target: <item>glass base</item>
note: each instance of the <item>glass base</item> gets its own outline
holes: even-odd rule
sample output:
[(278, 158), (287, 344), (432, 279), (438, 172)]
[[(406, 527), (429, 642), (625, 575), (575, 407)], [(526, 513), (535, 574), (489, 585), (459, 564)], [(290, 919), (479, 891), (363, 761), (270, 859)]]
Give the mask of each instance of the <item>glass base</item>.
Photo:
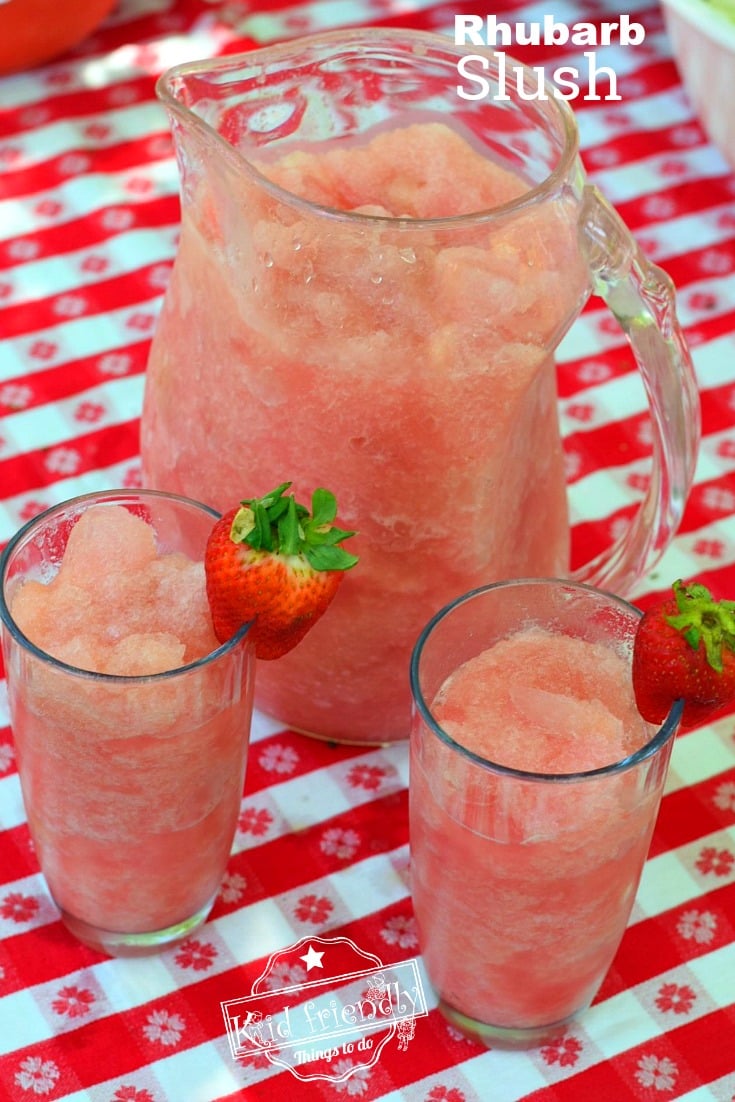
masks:
[(133, 933), (118, 932), (97, 928), (62, 910), (61, 917), (64, 924), (77, 940), (97, 951), (116, 957), (135, 957), (152, 955), (166, 949), (189, 936), (206, 921), (216, 898), (216, 892), (199, 911), (187, 919), (166, 928), (149, 932)]
[(568, 1024), (577, 1018), (580, 1011), (553, 1023), (525, 1028), (515, 1028), (499, 1026), (475, 1020), (440, 999), (438, 1006), (439, 1011), (456, 1029), (477, 1042), (491, 1048), (511, 1050), (522, 1050), (537, 1047), (558, 1038)]

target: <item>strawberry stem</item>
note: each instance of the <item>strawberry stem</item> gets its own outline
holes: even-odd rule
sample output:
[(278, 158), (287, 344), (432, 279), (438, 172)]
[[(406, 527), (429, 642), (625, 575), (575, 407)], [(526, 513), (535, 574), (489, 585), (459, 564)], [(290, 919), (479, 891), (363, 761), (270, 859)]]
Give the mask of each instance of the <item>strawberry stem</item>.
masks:
[(336, 497), (324, 488), (317, 488), (312, 496), (311, 512), (287, 492), (293, 483), (285, 482), (263, 497), (243, 500), (231, 526), (230, 538), (237, 543), (245, 543), (253, 549), (290, 556), (302, 554), (315, 570), (346, 570), (357, 564), (358, 558), (345, 550), (338, 544), (357, 533), (339, 528), (332, 523), (337, 515)]
[(723, 669), (723, 646), (735, 653), (735, 601), (715, 601), (707, 588), (697, 582), (687, 586), (679, 580), (672, 586), (679, 614), (666, 617), (667, 622), (683, 636), (694, 651), (703, 643), (708, 664), (720, 674)]

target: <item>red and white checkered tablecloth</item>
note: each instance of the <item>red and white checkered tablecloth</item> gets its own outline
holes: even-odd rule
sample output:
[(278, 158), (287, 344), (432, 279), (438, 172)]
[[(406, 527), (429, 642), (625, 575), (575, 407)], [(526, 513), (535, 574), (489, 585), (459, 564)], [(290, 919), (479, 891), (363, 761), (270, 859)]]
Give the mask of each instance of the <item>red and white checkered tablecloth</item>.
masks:
[[(225, 1099), (356, 1099), (389, 1102), (570, 1102), (685, 1099), (698, 1102), (735, 1100), (735, 714), (678, 738), (661, 814), (629, 929), (593, 1008), (553, 1042), (527, 1052), (487, 1051), (449, 1028), (430, 1003), (408, 1047), (386, 1046), (377, 1062), (346, 1078), (304, 1082), (262, 1057), (234, 1060), (224, 1028), (220, 1001), (247, 994), (271, 954), (304, 937), (346, 938), (387, 964), (419, 957), (408, 884), (407, 746), (334, 748), (257, 719), (233, 854), (212, 917), (191, 940), (149, 959), (112, 961), (77, 944), (58, 921), (30, 846), (15, 765), (4, 680), (0, 682), (0, 1099), (81, 1102), (220, 1102)], [(350, 23), (410, 26), (452, 32), (454, 14), (486, 11), (481, 4), (404, 0), (209, 2), (194, 0), (121, 0), (111, 17), (81, 48), (45, 67), (0, 80), (0, 547), (28, 517), (80, 491), (139, 484), (138, 429), (147, 351), (177, 244), (178, 181), (165, 114), (154, 96), (154, 80), (168, 65)], [(598, 52), (618, 72), (621, 102), (575, 102), (586, 168), (656, 262), (673, 277), (701, 388), (704, 435), (695, 483), (681, 529), (661, 565), (636, 594), (642, 605), (676, 576), (699, 577), (721, 594), (735, 595), (735, 175), (706, 138), (679, 82), (658, 5), (645, 0), (631, 15), (647, 29), (644, 44)], [(576, 564), (609, 543), (634, 510), (646, 484), (650, 438), (643, 394), (620, 331), (593, 300), (562, 346), (559, 369), (560, 406), (567, 451)], [(567, 0), (553, 8), (557, 21), (616, 19), (611, 0)], [(559, 46), (514, 51), (534, 64), (575, 60)], [(497, 15), (528, 22), (544, 17), (537, 6), (510, 1)]]

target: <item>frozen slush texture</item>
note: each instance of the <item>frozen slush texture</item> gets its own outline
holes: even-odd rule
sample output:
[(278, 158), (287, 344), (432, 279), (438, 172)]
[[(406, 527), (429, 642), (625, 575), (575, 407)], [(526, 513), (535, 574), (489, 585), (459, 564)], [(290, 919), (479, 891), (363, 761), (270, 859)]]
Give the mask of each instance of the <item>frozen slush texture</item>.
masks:
[(205, 906), (216, 893), (229, 853), (241, 798), (251, 703), (243, 656), (236, 652), (181, 669), (217, 650), (206, 599), (203, 565), (180, 553), (159, 550), (153, 527), (121, 505), (98, 505), (83, 512), (72, 528), (59, 569), (52, 577), (28, 578), (10, 596), (11, 613), (24, 634), (43, 652), (78, 668), (72, 671), (32, 651), (18, 651), (19, 670), (8, 682), (25, 808), (39, 860), (55, 901), (66, 915), (96, 929), (119, 933), (151, 932), (182, 922)]
[[(599, 988), (623, 934), (650, 841), (662, 787), (635, 768), (577, 781), (557, 782), (505, 776), (493, 770), (466, 766), (466, 758), (437, 738), (427, 735), (420, 755), (414, 746), (411, 769), (412, 892), (430, 979), (448, 1005), (472, 1019), (503, 1028), (527, 1028), (559, 1022), (586, 1006)], [(489, 761), (527, 772), (567, 774), (610, 766), (646, 744), (654, 732), (635, 711), (628, 659), (607, 646), (531, 628), (503, 640), (466, 662), (443, 685), (431, 710), (440, 726), (457, 742)]]
[(611, 647), (533, 628), (504, 639), (463, 665), (447, 680), (434, 702), (433, 713), (440, 726), (463, 746), (486, 759), (511, 768), (540, 773), (574, 773), (605, 767), (628, 756), (650, 737), (650, 732), (639, 716), (629, 689), (629, 663)]
[[(275, 161), (259, 150), (257, 168), (277, 185), (268, 189), (257, 173), (223, 170), (200, 148), (190, 150), (203, 175), (190, 177), (179, 248), (148, 367), (141, 438), (147, 482), (212, 501), (223, 511), (242, 493), (243, 447), (252, 491), (262, 494), (288, 470), (304, 495), (325, 484), (336, 492), (344, 525), (355, 530), (360, 565), (344, 583), (328, 617), (289, 655), (258, 670), (258, 702), (264, 710), (299, 729), (359, 742), (406, 738), (411, 702), (405, 673), (414, 639), (433, 612), (457, 594), (496, 578), (563, 574), (568, 568), (569, 538), (563, 457), (558, 424), (553, 350), (587, 293), (587, 278), (578, 254), (576, 198), (561, 194), (556, 202), (525, 204), (508, 217), (456, 224), (440, 220), (471, 211), (490, 211), (529, 190), (527, 184), (446, 123), (422, 122), (311, 150), (292, 151)], [(337, 210), (369, 214), (371, 219), (328, 216), (302, 199)], [(182, 433), (182, 426), (198, 423), (202, 431)]]
[(379, 132), (368, 142), (314, 152), (305, 150), (290, 153), (275, 161), (257, 161), (258, 168), (282, 188), (312, 202), (340, 210), (367, 213), (380, 216), (431, 219), (492, 209), (519, 196), (526, 189), (519, 178), (481, 155), (464, 137), (442, 122), (426, 122)]
[(62, 662), (95, 672), (132, 676), (154, 674), (187, 664), (215, 650), (219, 645), (213, 632), (206, 595), (203, 563), (194, 562), (178, 552), (158, 555), (154, 531), (147, 522), (120, 505), (85, 511), (71, 530), (59, 572), (47, 582), (27, 580), (15, 595), (11, 606), (14, 619), (27, 638)]

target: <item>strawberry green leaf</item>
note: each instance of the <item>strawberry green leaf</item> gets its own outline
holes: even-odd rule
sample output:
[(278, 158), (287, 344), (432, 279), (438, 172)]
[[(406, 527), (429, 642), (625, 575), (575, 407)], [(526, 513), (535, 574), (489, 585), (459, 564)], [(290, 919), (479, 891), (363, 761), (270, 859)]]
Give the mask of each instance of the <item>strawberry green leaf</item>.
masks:
[(343, 540), (357, 534), (351, 531), (346, 531), (336, 527), (327, 529), (316, 529), (308, 528), (306, 532), (306, 541), (309, 546), (314, 546), (335, 545), (339, 543)]
[(331, 525), (336, 516), (337, 510), (337, 505), (335, 496), (329, 491), (323, 488), (317, 488), (312, 495), (312, 523), (314, 527), (319, 527), (323, 525)]
[(322, 571), (343, 570), (349, 569), (357, 563), (358, 558), (340, 547), (325, 545), (320, 546), (305, 547), (303, 553), (310, 565), (316, 570)]
[(281, 497), (266, 509), (267, 515), (271, 524), (277, 524), (281, 517), (287, 513), (289, 509), (289, 502), (293, 501), (293, 498), (283, 498)]
[(288, 555), (298, 554), (302, 540), (302, 534), (298, 518), (295, 499), (291, 496), (288, 500), (286, 512), (280, 518), (278, 522), (278, 539), (277, 546), (281, 553)]
[(357, 557), (345, 551), (338, 544), (357, 533), (339, 528), (332, 523), (336, 517), (337, 507), (335, 496), (325, 488), (319, 488), (312, 494), (312, 514), (290, 494), (285, 493), (293, 484), (285, 482), (263, 497), (243, 500), (233, 520), (230, 535), (234, 542), (245, 543), (255, 550), (280, 552), (285, 555), (303, 554), (315, 570), (346, 570), (356, 565)]
[(292, 484), (290, 481), (282, 484), (274, 490), (263, 496), (260, 500), (266, 510), (270, 509), (275, 504), (281, 499), (286, 490), (290, 488)]
[(339, 543), (357, 534), (354, 530), (345, 530), (334, 527), (327, 534), (329, 544), (330, 543)]
[(234, 516), (230, 532), (230, 537), (234, 543), (239, 543), (246, 542), (251, 533), (255, 530), (256, 523), (255, 514), (248, 506), (243, 503), (242, 507), (238, 510)]
[(718, 674), (723, 672), (723, 647), (735, 653), (735, 601), (715, 601), (707, 588), (699, 583), (688, 585), (678, 581), (672, 586), (678, 611), (676, 615), (666, 617), (667, 623), (681, 634), (691, 648), (696, 651), (703, 644), (707, 662)]
[(271, 526), (267, 511), (262, 502), (257, 501), (253, 503), (254, 507), (255, 528), (246, 540), (251, 547), (262, 550), (272, 550), (272, 541)]

